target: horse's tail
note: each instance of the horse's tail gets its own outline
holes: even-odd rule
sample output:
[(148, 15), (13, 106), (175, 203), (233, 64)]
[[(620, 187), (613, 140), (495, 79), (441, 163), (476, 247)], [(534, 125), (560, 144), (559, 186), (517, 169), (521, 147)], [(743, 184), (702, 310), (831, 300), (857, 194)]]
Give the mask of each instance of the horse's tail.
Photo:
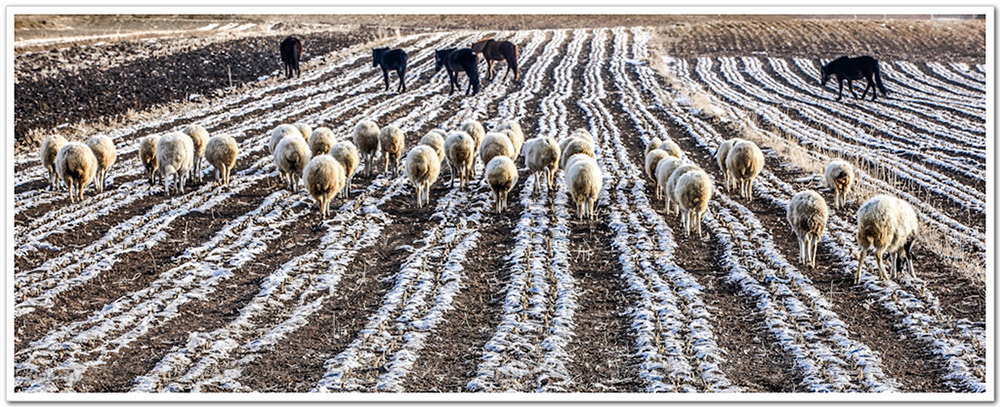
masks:
[(300, 61), (303, 48), (301, 43), (302, 42), (297, 39), (296, 38), (294, 45), (293, 59), (293, 63), (297, 68), (298, 66)]
[(874, 78), (877, 86), (884, 96), (886, 96), (888, 92), (887, 91), (882, 82), (880, 74), (880, 70), (877, 63), (876, 64), (874, 74)]

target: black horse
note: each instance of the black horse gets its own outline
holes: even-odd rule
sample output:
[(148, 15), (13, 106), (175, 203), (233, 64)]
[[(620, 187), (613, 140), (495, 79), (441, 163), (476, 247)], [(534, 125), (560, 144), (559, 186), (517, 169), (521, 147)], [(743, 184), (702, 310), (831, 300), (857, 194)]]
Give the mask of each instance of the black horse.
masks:
[(406, 88), (405, 81), (405, 75), (407, 64), (407, 53), (401, 49), (397, 49), (391, 50), (387, 47), (373, 49), (373, 67), (380, 66), (382, 71), (385, 84), (385, 90), (389, 89), (389, 81), (388, 70), (395, 70), (399, 79), (399, 84), (397, 88), (397, 92), (405, 92)]
[(467, 88), (466, 95), (472, 90), (472, 94), (477, 94), (480, 87), (480, 81), (478, 71), (478, 56), (471, 48), (450, 49), (436, 50), (435, 57), (436, 66), (435, 72), (440, 71), (442, 67), (446, 67), (449, 77), (451, 85), (449, 95), (453, 93), (456, 86), (460, 86), (458, 80), (458, 75), (462, 70), (468, 75), (470, 82), (469, 88)]
[(824, 87), (831, 75), (836, 75), (839, 84), (837, 101), (842, 98), (843, 81), (847, 79), (849, 90), (856, 100), (858, 97), (853, 88), (851, 81), (864, 78), (868, 83), (861, 98), (863, 99), (867, 94), (868, 90), (871, 89), (873, 94), (872, 101), (876, 100), (876, 94), (875, 87), (877, 87), (885, 97), (888, 93), (882, 83), (877, 60), (870, 56), (864, 56), (853, 58), (843, 56), (828, 63), (822, 67), (822, 77), (820, 85)]
[(518, 49), (516, 45), (509, 41), (498, 41), (488, 38), (471, 44), (471, 48), (476, 52), (482, 54), (488, 65), (488, 80), (494, 80), (493, 66), (495, 61), (506, 61), (507, 67), (503, 80), (505, 80), (510, 73), (513, 72), (515, 82), (519, 80), (518, 55)]
[(294, 37), (289, 36), (280, 43), (280, 54), (284, 69), (286, 74), (286, 78), (291, 78), (293, 73), (297, 78), (300, 74), (299, 63), (302, 51), (302, 45), (300, 40)]

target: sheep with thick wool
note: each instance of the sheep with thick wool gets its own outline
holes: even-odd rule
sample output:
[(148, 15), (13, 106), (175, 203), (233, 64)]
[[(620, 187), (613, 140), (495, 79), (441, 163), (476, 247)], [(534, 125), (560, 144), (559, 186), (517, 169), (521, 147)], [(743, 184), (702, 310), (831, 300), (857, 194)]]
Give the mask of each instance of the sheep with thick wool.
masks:
[(205, 154), (206, 159), (215, 169), (215, 181), (229, 189), (231, 172), (235, 165), (237, 159), (239, 148), (235, 138), (229, 135), (224, 134), (211, 137), (206, 145)]
[(518, 122), (514, 120), (507, 120), (502, 122), (496, 131), (507, 135), (511, 142), (514, 149), (514, 155), (510, 158), (515, 161), (521, 153), (521, 149), (525, 141), (525, 137), (522, 129)]
[(518, 179), (518, 172), (513, 160), (506, 156), (502, 155), (498, 155), (490, 160), (486, 167), (486, 178), (494, 200), (496, 213), (501, 213), (508, 207), (507, 200), (508, 193), (512, 190)]
[(388, 173), (389, 169), (392, 169), (392, 176), (398, 175), (399, 163), (404, 149), (405, 135), (403, 131), (394, 125), (388, 125), (381, 129), (379, 135), (379, 141), (383, 156), (384, 162), (384, 167), (383, 171)]
[(536, 192), (540, 183), (539, 174), (544, 178), (546, 186), (551, 189), (553, 185), (555, 174), (558, 168), (561, 153), (558, 147), (556, 140), (550, 137), (538, 137), (528, 140), (524, 145), (525, 165), (535, 177), (533, 192)]
[(312, 158), (303, 170), (302, 177), (308, 192), (312, 198), (316, 200), (320, 208), (322, 219), (326, 219), (330, 202), (335, 196), (339, 194), (346, 184), (346, 177), (344, 167), (334, 157), (324, 154)]
[(765, 160), (763, 154), (759, 148), (754, 142), (746, 140), (742, 140), (734, 143), (727, 155), (726, 162), (726, 166), (741, 196), (747, 200), (752, 201), (752, 184), (763, 168)]
[(475, 140), (467, 133), (463, 131), (457, 131), (449, 135), (445, 142), (445, 149), (448, 161), (451, 177), (448, 187), (453, 187), (453, 182), (457, 174), (460, 181), (460, 188), (467, 188), (473, 172), (475, 155)]
[(313, 131), (312, 127), (304, 123), (298, 122), (293, 124), (299, 131), (302, 136), (308, 145), (309, 141), (310, 142)]
[(827, 184), (834, 191), (835, 199), (835, 205), (839, 210), (845, 202), (846, 204), (847, 194), (849, 193), (854, 181), (854, 173), (853, 166), (848, 162), (841, 160), (833, 160), (826, 166), (824, 177)]
[(569, 137), (576, 137), (581, 138), (588, 141), (593, 144), (596, 141), (590, 132), (583, 128), (578, 128), (572, 131)]
[(685, 228), (686, 237), (690, 237), (690, 230), (696, 227), (699, 239), (702, 238), (701, 225), (703, 217), (713, 193), (713, 183), (708, 174), (699, 169), (685, 173), (679, 178), (673, 191), (669, 191), (678, 204), (681, 213), (682, 223)]
[(171, 175), (175, 183), (178, 193), (184, 193), (184, 186), (188, 178), (194, 162), (194, 149), (192, 138), (181, 132), (171, 132), (160, 138), (156, 146), (156, 153), (159, 171), (159, 178), (163, 181), (165, 194), (169, 196), (171, 191), (170, 183)]
[(446, 155), (444, 146), (445, 144), (445, 135), (439, 130), (435, 129), (425, 134), (418, 143), (420, 145), (425, 145), (434, 149), (438, 156), (439, 161), (443, 161)]
[(565, 181), (567, 188), (570, 192), (571, 196), (577, 207), (578, 219), (587, 219), (591, 221), (595, 220), (596, 216), (594, 206), (600, 192), (603, 182), (603, 175), (596, 161), (597, 160), (583, 158), (581, 159), (572, 159), (572, 165), (566, 169)]
[(284, 137), (278, 144), (274, 153), (274, 157), (281, 181), (284, 182), (289, 191), (295, 192), (298, 189), (299, 179), (305, 167), (311, 159), (311, 153), (308, 146), (303, 138), (297, 137)]
[(156, 146), (161, 136), (155, 134), (144, 137), (143, 138), (140, 143), (140, 148), (139, 155), (140, 161), (144, 168), (151, 186), (155, 184), (158, 167), (158, 163), (156, 155)]
[[(85, 144), (78, 142), (68, 142), (58, 150), (55, 160), (55, 168), (59, 178), (65, 183), (69, 196), (70, 202), (82, 201), (84, 188), (94, 180), (98, 166), (97, 160), (92, 150)], [(76, 192), (74, 196), (74, 185), (76, 188)]]
[(595, 148), (594, 144), (582, 138), (576, 137), (572, 137), (566, 143), (561, 143), (560, 154), (560, 168), (567, 169), (566, 162), (569, 158), (577, 154), (585, 154), (591, 157), (596, 157)]
[(289, 124), (282, 124), (271, 130), (268, 146), (270, 154), (273, 154), (278, 144), (285, 136), (292, 135), (297, 135), (305, 139), (301, 132), (296, 126)]
[(56, 169), (56, 157), (61, 148), (69, 142), (60, 135), (52, 135), (45, 138), (41, 146), (39, 153), (40, 160), (43, 166), (47, 171), (48, 175), (49, 187), (52, 191), (59, 188), (59, 178)]
[(202, 159), (204, 156), (206, 145), (210, 136), (208, 131), (202, 126), (198, 124), (191, 124), (184, 128), (182, 132), (187, 135), (192, 139), (193, 151), (193, 161), (191, 169), (194, 173), (192, 178), (196, 178), (200, 183), (202, 180)]
[(328, 153), (339, 162), (344, 168), (346, 180), (346, 184), (341, 192), (349, 198), (352, 182), (360, 161), (357, 149), (352, 142), (345, 140), (334, 145)]
[(675, 170), (684, 163), (678, 158), (668, 156), (660, 160), (657, 165), (655, 170), (656, 178), (656, 197), (664, 199), (664, 211), (669, 213), (670, 209), (669, 203), (671, 194), (666, 189), (667, 183), (674, 170)]
[(406, 172), (409, 180), (416, 190), (418, 209), (429, 204), (429, 193), (432, 185), (436, 182), (440, 169), (440, 162), (437, 158), (435, 151), (428, 146), (418, 145), (410, 150), (406, 157), (405, 164)]
[(484, 165), (489, 163), (491, 159), (499, 155), (503, 155), (513, 159), (514, 155), (514, 148), (508, 136), (503, 133), (489, 132), (491, 133), (487, 133), (479, 149), (480, 158)]
[(897, 268), (897, 261), (900, 256), (908, 261), (911, 276), (915, 276), (913, 269), (912, 246), (915, 240), (919, 223), (914, 209), (906, 202), (898, 198), (887, 195), (877, 195), (860, 206), (857, 213), (857, 240), (860, 250), (855, 283), (860, 284), (862, 268), (868, 247), (874, 250), (880, 277), (884, 280), (889, 280), (882, 263), (884, 254), (889, 253), (892, 257), (892, 270), (895, 276)]
[(368, 177), (371, 175), (376, 154), (379, 149), (380, 139), (379, 141), (380, 130), (376, 123), (372, 121), (362, 121), (353, 129), (353, 142), (365, 164), (365, 176)]
[(682, 152), (678, 144), (671, 140), (668, 139), (661, 142), (658, 148), (660, 150), (667, 152), (668, 155), (677, 158), (681, 158)]
[(657, 137), (655, 137), (649, 141), (646, 145), (645, 147), (644, 156), (648, 156), (650, 152), (651, 152), (659, 148), (660, 144), (662, 144), (663, 141)]
[(732, 191), (734, 179), (730, 174), (727, 168), (726, 162), (729, 151), (734, 144), (743, 140), (739, 138), (735, 138), (724, 141), (717, 149), (715, 155), (718, 164), (723, 174), (725, 187), (727, 191)]
[(816, 268), (816, 252), (827, 222), (829, 212), (825, 200), (816, 192), (812, 190), (805, 190), (794, 195), (787, 205), (786, 212), (786, 218), (797, 237), (800, 250), (799, 257), (800, 263)]
[(656, 169), (659, 162), (669, 156), (665, 151), (658, 149), (652, 149), (645, 157), (645, 162), (644, 167), (646, 174), (652, 182), (655, 189), (655, 195), (657, 199), (661, 197), (662, 186), (658, 185), (658, 180), (656, 174)]
[(308, 142), (312, 156), (316, 156), (329, 153), (330, 149), (337, 143), (337, 139), (332, 130), (326, 127), (321, 127), (312, 132)]
[(90, 147), (94, 154), (97, 161), (97, 168), (95, 182), (95, 186), (98, 193), (102, 193), (106, 184), (106, 176), (112, 165), (116, 162), (117, 152), (115, 145), (110, 137), (103, 135), (97, 135), (90, 138), (87, 142), (88, 147)]
[(481, 122), (474, 120), (467, 120), (462, 123), (459, 130), (467, 133), (471, 137), (472, 137), (475, 143), (475, 149), (478, 151), (486, 135), (485, 129)]
[[(679, 204), (676, 200), (676, 195), (672, 193), (676, 188), (678, 182), (682, 176), (692, 171), (704, 171), (696, 165), (688, 163), (680, 165), (675, 169), (667, 179), (667, 183), (663, 186), (667, 200), (666, 205), (669, 213), (673, 213), (675, 207), (680, 208)], [(679, 215), (682, 215), (682, 211), (678, 211)]]

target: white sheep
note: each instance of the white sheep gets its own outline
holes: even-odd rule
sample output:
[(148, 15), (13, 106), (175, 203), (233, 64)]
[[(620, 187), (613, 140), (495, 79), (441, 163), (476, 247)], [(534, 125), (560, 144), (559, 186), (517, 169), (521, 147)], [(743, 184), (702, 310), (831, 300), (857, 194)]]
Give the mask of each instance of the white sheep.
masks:
[(566, 167), (568, 168), (573, 166), (576, 162), (581, 161), (586, 161), (590, 162), (599, 167), (599, 164), (595, 158), (583, 153), (579, 153), (570, 157), (566, 162)]
[(594, 205), (600, 192), (603, 182), (603, 175), (595, 159), (574, 158), (571, 166), (566, 171), (565, 182), (573, 200), (576, 204), (578, 217), (581, 220), (585, 218), (592, 221), (596, 219)]
[(159, 178), (163, 181), (166, 195), (170, 195), (169, 178), (172, 174), (179, 193), (184, 194), (184, 187), (193, 165), (194, 157), (194, 150), (192, 138), (183, 133), (177, 132), (171, 132), (160, 138), (156, 146), (156, 153), (158, 164)]
[(472, 137), (475, 143), (475, 149), (478, 151), (486, 135), (485, 129), (481, 122), (474, 120), (467, 120), (460, 125), (460, 130), (467, 133), (471, 137)]
[(525, 164), (529, 170), (535, 177), (533, 192), (536, 192), (540, 183), (539, 177), (539, 173), (542, 173), (546, 186), (551, 189), (553, 185), (555, 174), (557, 170), (560, 159), (560, 151), (558, 147), (558, 143), (552, 137), (538, 137), (527, 141), (524, 145)]
[(434, 149), (438, 156), (440, 162), (445, 159), (445, 135), (440, 130), (434, 129), (421, 138), (418, 144), (428, 146)]
[(304, 137), (299, 129), (293, 125), (289, 124), (281, 124), (270, 131), (270, 137), (268, 146), (270, 154), (273, 154), (278, 144), (285, 136), (294, 134), (304, 138)]
[(674, 170), (684, 163), (678, 158), (668, 156), (660, 160), (657, 165), (655, 172), (656, 176), (656, 198), (662, 198), (664, 201), (664, 211), (669, 211), (670, 194), (665, 188), (670, 176)]
[(299, 122), (293, 124), (299, 131), (302, 136), (308, 145), (310, 141), (313, 133), (313, 129), (307, 124)]
[(312, 158), (303, 170), (302, 177), (308, 192), (312, 198), (316, 200), (320, 208), (322, 219), (326, 219), (330, 201), (344, 188), (346, 181), (345, 169), (335, 158), (329, 155), (324, 154)]
[(513, 161), (507, 156), (500, 155), (491, 159), (486, 166), (486, 177), (494, 199), (496, 213), (502, 213), (507, 207), (507, 199), (508, 193), (512, 190), (518, 179), (518, 174), (517, 169)]
[(648, 156), (650, 152), (655, 150), (659, 148), (660, 144), (662, 144), (663, 141), (657, 137), (655, 137), (647, 143), (645, 147), (644, 156)]
[(60, 135), (52, 135), (45, 138), (41, 146), (39, 153), (40, 160), (43, 166), (47, 170), (50, 190), (55, 190), (59, 188), (59, 180), (55, 165), (57, 156), (59, 151), (68, 141)]
[(481, 161), (485, 164), (488, 164), (492, 158), (499, 155), (503, 155), (511, 158), (514, 157), (514, 148), (512, 142), (506, 134), (502, 133), (491, 132), (486, 134), (479, 151)]
[(370, 176), (373, 168), (374, 160), (380, 144), (379, 138), (380, 130), (376, 123), (372, 121), (362, 121), (353, 129), (353, 141), (359, 153), (364, 160), (365, 166), (365, 173), (366, 177)]
[(211, 137), (206, 145), (205, 154), (206, 159), (215, 169), (215, 181), (229, 188), (231, 172), (236, 162), (239, 148), (235, 139), (229, 135), (224, 134)]
[(892, 255), (892, 270), (895, 275), (897, 268), (897, 260), (900, 255), (908, 260), (911, 277), (915, 276), (912, 263), (912, 246), (919, 225), (915, 211), (908, 203), (896, 197), (885, 195), (878, 195), (865, 202), (857, 211), (857, 239), (860, 250), (857, 273), (855, 282), (859, 285), (865, 256), (869, 247), (874, 248), (877, 265), (880, 277), (884, 280), (889, 279), (882, 264), (883, 255), (888, 252)]
[[(592, 147), (595, 145), (592, 138), (589, 135), (589, 133), (584, 134), (583, 132), (576, 131), (569, 136), (559, 140), (559, 148), (560, 152), (565, 152), (567, 145), (577, 140), (580, 140), (590, 144)], [(565, 153), (561, 155), (565, 158)]]
[(183, 129), (183, 133), (187, 135), (192, 139), (193, 151), (193, 161), (191, 169), (194, 173), (194, 178), (196, 177), (200, 183), (202, 180), (202, 157), (204, 157), (204, 153), (209, 136), (208, 132), (203, 126), (196, 124), (191, 124)]
[(847, 195), (850, 191), (854, 180), (854, 173), (853, 166), (848, 162), (841, 160), (834, 160), (828, 164), (825, 170), (825, 180), (828, 186), (834, 191), (835, 197), (835, 205), (839, 210), (846, 201)]
[(741, 196), (746, 199), (752, 201), (752, 184), (755, 178), (758, 176), (764, 165), (764, 158), (763, 154), (759, 148), (754, 142), (746, 140), (742, 140), (734, 143), (727, 155), (726, 162), (726, 166), (736, 185)]
[(685, 236), (690, 238), (690, 231), (692, 227), (696, 227), (699, 239), (702, 238), (701, 225), (703, 217), (713, 193), (713, 184), (711, 178), (703, 171), (699, 169), (686, 173), (678, 179), (675, 187), (672, 193), (680, 208), (682, 223), (685, 228)]
[(117, 151), (111, 138), (103, 135), (97, 135), (90, 138), (87, 142), (87, 146), (92, 150), (97, 161), (97, 168), (94, 182), (97, 193), (103, 193), (107, 174), (110, 168), (116, 161), (117, 155)]
[(596, 156), (594, 144), (582, 138), (576, 137), (572, 137), (565, 143), (561, 143), (560, 154), (560, 168), (564, 169), (568, 168), (566, 165), (566, 161), (575, 154), (585, 154), (596, 159)]
[(316, 156), (329, 153), (330, 149), (338, 142), (332, 130), (326, 127), (320, 127), (311, 133), (308, 143), (312, 155)]
[(743, 140), (739, 138), (732, 138), (720, 144), (716, 151), (715, 156), (718, 164), (723, 174), (725, 187), (726, 187), (727, 191), (732, 191), (734, 178), (730, 174), (727, 168), (726, 163), (728, 153), (734, 144)]
[(511, 141), (512, 145), (514, 148), (514, 156), (510, 158), (515, 161), (520, 154), (520, 152), (525, 140), (525, 136), (521, 127), (516, 120), (507, 120), (500, 123), (499, 127), (494, 131), (503, 133), (507, 130), (509, 130), (508, 137)]
[[(680, 208), (675, 196), (676, 195), (671, 192), (676, 190), (677, 184), (681, 177), (691, 171), (702, 171), (702, 169), (696, 165), (692, 164), (682, 164), (675, 169), (667, 179), (666, 185), (663, 185), (666, 197), (666, 208), (669, 214), (674, 212), (674, 207)], [(681, 211), (677, 212), (682, 215)]]
[(666, 152), (671, 156), (677, 158), (681, 158), (682, 152), (678, 144), (671, 140), (668, 139), (661, 142), (658, 148), (659, 149)]
[(786, 212), (786, 218), (797, 237), (799, 248), (799, 262), (816, 268), (816, 251), (828, 218), (828, 208), (826, 202), (819, 194), (812, 190), (805, 190), (794, 195), (787, 205)]
[(156, 146), (161, 136), (153, 134), (155, 135), (149, 135), (141, 139), (139, 156), (151, 186), (155, 184), (158, 166), (158, 163), (156, 155)]
[(652, 149), (645, 157), (645, 163), (644, 167), (646, 174), (652, 182), (656, 192), (656, 198), (660, 197), (661, 186), (658, 185), (656, 174), (656, 169), (659, 162), (663, 159), (670, 156), (665, 151), (658, 149)]
[(350, 198), (350, 190), (354, 176), (357, 170), (360, 161), (357, 149), (353, 143), (347, 140), (344, 140), (334, 145), (328, 153), (339, 162), (344, 168), (346, 179), (346, 185), (342, 190), (345, 196)]
[(391, 167), (392, 171), (392, 176), (398, 175), (399, 163), (404, 147), (405, 135), (403, 131), (394, 125), (389, 125), (380, 129), (379, 138), (379, 143), (382, 151), (384, 162), (384, 167), (383, 172), (388, 172)]
[(311, 159), (311, 154), (307, 144), (301, 137), (285, 137), (279, 142), (274, 154), (275, 163), (279, 171), (279, 176), (290, 191), (295, 192), (298, 186), (298, 181), (305, 167)]
[(429, 194), (431, 186), (435, 183), (440, 171), (440, 163), (433, 149), (427, 146), (419, 145), (410, 150), (405, 161), (406, 172), (410, 181), (415, 186), (417, 197), (417, 204), (418, 208), (422, 207), (429, 204)]
[[(98, 168), (97, 160), (91, 149), (85, 144), (78, 142), (68, 142), (59, 149), (55, 159), (55, 167), (59, 178), (65, 183), (69, 196), (70, 202), (73, 203), (78, 200), (82, 201), (84, 188), (94, 180)], [(77, 187), (75, 197), (73, 186)]]
[(581, 138), (588, 141), (593, 144), (595, 140), (589, 131), (583, 128), (577, 128), (571, 133), (569, 137), (576, 137)]
[(467, 133), (463, 131), (456, 131), (451, 134), (445, 142), (445, 148), (451, 175), (449, 187), (453, 187), (453, 182), (457, 174), (460, 181), (460, 188), (467, 188), (469, 181), (472, 176), (475, 156), (475, 140)]

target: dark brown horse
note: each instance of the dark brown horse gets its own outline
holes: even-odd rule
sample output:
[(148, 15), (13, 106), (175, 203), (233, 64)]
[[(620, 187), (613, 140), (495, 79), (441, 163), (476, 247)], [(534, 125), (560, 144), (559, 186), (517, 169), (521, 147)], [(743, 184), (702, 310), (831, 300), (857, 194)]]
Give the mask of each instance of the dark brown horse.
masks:
[(302, 46), (301, 41), (297, 38), (289, 36), (280, 43), (280, 55), (284, 68), (286, 78), (291, 78), (293, 74), (298, 77), (300, 72), (299, 68), (299, 64), (302, 52)]
[(488, 80), (492, 80), (494, 76), (493, 67), (494, 61), (506, 60), (507, 64), (507, 70), (503, 79), (504, 81), (510, 73), (513, 72), (515, 81), (519, 81), (518, 56), (518, 49), (516, 45), (509, 41), (498, 41), (488, 38), (471, 44), (471, 49), (479, 55), (481, 53), (488, 64)]

